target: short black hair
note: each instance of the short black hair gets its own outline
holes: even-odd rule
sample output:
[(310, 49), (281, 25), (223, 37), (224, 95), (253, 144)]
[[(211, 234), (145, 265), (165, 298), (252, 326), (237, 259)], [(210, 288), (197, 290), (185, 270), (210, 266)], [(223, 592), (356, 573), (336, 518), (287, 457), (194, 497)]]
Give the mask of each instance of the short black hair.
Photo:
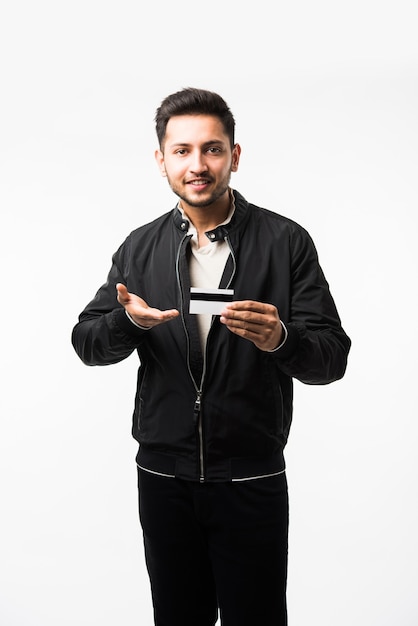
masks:
[(182, 115), (210, 115), (218, 117), (220, 120), (233, 148), (235, 141), (235, 121), (232, 112), (223, 98), (216, 93), (206, 90), (188, 87), (181, 90), (166, 97), (157, 110), (155, 115), (156, 131), (160, 148), (162, 148), (166, 132), (167, 123), (171, 117)]

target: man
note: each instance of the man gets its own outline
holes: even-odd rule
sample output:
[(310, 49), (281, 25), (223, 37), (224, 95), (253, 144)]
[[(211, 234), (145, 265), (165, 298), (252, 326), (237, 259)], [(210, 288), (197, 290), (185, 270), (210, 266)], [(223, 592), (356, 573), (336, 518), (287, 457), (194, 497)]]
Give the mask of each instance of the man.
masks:
[(228, 106), (218, 94), (190, 87), (168, 96), (156, 111), (156, 128), (159, 144), (155, 161), (179, 200), (176, 208), (131, 233), (115, 254), (108, 279), (81, 314), (73, 333), (73, 344), (80, 358), (88, 365), (104, 365), (119, 362), (136, 350), (140, 360), (132, 433), (140, 444), (137, 458), (141, 520), (156, 626), (214, 626), (219, 608), (222, 626), (277, 626), (287, 624), (286, 593), (288, 518), (288, 498), (283, 453), (292, 419), (292, 377), (309, 384), (326, 384), (343, 377), (350, 346), (318, 261), (314, 245), (306, 231), (291, 220), (251, 204), (230, 187), (230, 174), (238, 169), (241, 149), (234, 141), (235, 120)]

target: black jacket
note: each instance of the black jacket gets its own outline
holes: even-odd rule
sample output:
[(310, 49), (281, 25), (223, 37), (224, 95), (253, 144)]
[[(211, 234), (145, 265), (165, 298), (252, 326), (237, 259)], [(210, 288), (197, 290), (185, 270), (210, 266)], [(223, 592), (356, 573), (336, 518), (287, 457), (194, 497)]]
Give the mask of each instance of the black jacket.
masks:
[[(108, 279), (81, 314), (72, 334), (73, 345), (83, 362), (89, 365), (105, 365), (118, 362), (137, 350), (140, 361), (132, 434), (139, 443), (138, 464), (152, 472), (192, 480), (227, 481), (271, 474), (284, 469), (283, 449), (286, 443), (292, 418), (292, 377), (309, 384), (326, 384), (341, 378), (345, 371), (351, 341), (342, 328), (336, 308), (318, 261), (314, 245), (308, 233), (293, 221), (249, 203), (234, 190), (236, 209), (230, 224), (219, 227), (210, 233), (212, 240), (226, 238), (231, 250), (220, 285), (233, 288), (235, 300), (253, 300), (275, 304), (289, 335), (282, 348), (274, 352), (261, 351), (251, 342), (233, 334), (215, 316), (207, 339), (206, 356), (202, 355), (195, 316), (189, 314), (190, 284), (188, 269), (189, 244), (188, 225), (177, 208), (132, 232), (114, 255)], [(151, 306), (161, 309), (177, 308), (182, 314), (177, 318), (147, 331), (135, 327), (117, 301), (115, 284), (124, 283), (129, 292), (139, 295)]]

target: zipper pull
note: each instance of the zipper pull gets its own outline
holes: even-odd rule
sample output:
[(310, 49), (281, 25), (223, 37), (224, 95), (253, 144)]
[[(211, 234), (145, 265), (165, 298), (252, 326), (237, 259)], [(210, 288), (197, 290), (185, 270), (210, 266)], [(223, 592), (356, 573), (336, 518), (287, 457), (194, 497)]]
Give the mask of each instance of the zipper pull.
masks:
[(195, 401), (194, 408), (194, 424), (196, 425), (198, 422), (200, 412), (201, 408), (201, 395), (199, 392), (198, 395)]

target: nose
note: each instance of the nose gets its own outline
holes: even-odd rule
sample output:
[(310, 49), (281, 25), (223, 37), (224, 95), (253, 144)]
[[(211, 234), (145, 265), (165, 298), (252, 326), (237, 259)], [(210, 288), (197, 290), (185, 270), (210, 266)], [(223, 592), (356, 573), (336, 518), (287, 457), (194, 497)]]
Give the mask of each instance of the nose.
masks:
[(204, 155), (200, 150), (195, 150), (191, 155), (190, 167), (190, 171), (195, 174), (205, 172), (207, 171), (207, 167)]

